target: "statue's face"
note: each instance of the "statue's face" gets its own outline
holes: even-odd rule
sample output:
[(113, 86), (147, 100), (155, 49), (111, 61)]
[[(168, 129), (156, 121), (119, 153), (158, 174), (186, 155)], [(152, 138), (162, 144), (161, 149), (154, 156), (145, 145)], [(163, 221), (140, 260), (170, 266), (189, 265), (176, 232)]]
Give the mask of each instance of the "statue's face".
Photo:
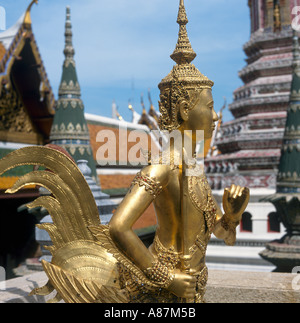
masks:
[(190, 130), (194, 131), (199, 130), (204, 130), (204, 139), (210, 139), (212, 136), (216, 126), (215, 122), (219, 120), (218, 116), (214, 109), (214, 103), (212, 95), (212, 91), (209, 89), (205, 89), (198, 95), (200, 95), (199, 99), (197, 103), (193, 109), (189, 111), (188, 118), (185, 122), (184, 126), (185, 130)]

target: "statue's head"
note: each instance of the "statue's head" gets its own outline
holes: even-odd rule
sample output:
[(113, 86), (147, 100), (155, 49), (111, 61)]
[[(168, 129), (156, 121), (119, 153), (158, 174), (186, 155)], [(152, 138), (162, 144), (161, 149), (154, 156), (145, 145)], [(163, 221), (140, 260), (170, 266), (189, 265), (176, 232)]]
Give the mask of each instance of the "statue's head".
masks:
[(180, 26), (179, 35), (177, 45), (175, 50), (171, 57), (176, 63), (171, 72), (163, 79), (159, 85), (160, 93), (160, 101), (159, 103), (161, 115), (159, 123), (160, 125), (160, 129), (170, 131), (179, 129), (189, 116), (189, 112), (194, 109), (201, 99), (205, 91), (205, 95), (212, 90), (214, 83), (205, 76), (191, 63), (197, 55), (193, 50), (187, 34), (186, 25), (188, 22), (183, 0), (180, 0), (179, 12), (177, 22)]

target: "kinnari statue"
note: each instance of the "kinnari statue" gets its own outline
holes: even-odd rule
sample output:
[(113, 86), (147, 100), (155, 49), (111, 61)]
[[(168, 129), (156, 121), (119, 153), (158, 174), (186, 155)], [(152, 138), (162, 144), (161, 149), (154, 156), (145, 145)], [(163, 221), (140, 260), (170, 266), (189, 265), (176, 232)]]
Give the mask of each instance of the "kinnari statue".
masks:
[[(54, 245), (49, 248), (53, 257), (51, 263), (43, 261), (43, 267), (49, 279), (46, 286), (34, 290), (31, 294), (48, 295), (55, 289), (58, 293), (52, 302), (63, 300), (69, 303), (97, 302), (102, 303), (203, 303), (208, 274), (205, 262), (206, 248), (212, 234), (223, 240), (229, 245), (234, 245), (236, 238), (236, 231), (249, 200), (249, 190), (235, 185), (225, 189), (223, 199), (224, 215), (216, 202), (203, 172), (188, 173), (191, 167), (197, 168), (196, 160), (186, 161), (185, 148), (179, 148), (171, 142), (169, 153), (169, 163), (165, 163), (163, 158), (153, 159), (135, 178), (128, 193), (116, 211), (108, 225), (101, 225), (97, 208), (90, 189), (76, 164), (66, 155), (52, 147), (28, 147), (13, 152), (0, 161), (0, 174), (19, 165), (40, 165), (47, 169), (32, 172), (20, 178), (7, 193), (14, 193), (26, 185), (36, 184), (44, 187), (50, 191), (53, 195), (37, 198), (29, 207), (45, 207), (53, 218), (53, 224), (45, 224), (38, 226), (47, 231)], [(176, 131), (183, 135), (188, 130), (191, 135), (185, 138), (184, 145), (189, 145), (196, 151), (197, 139), (196, 130), (204, 130), (204, 139), (211, 138), (218, 116), (214, 110), (212, 94), (213, 83), (191, 63), (196, 56), (191, 46), (186, 29), (188, 21), (183, 0), (180, 0), (178, 22), (180, 28), (177, 46), (171, 57), (176, 63), (169, 75), (159, 83), (160, 94), (160, 129), (166, 131)], [(151, 203), (154, 203), (157, 217), (157, 230), (153, 244), (147, 249), (131, 228)], [(175, 163), (176, 156), (180, 156), (182, 163)]]

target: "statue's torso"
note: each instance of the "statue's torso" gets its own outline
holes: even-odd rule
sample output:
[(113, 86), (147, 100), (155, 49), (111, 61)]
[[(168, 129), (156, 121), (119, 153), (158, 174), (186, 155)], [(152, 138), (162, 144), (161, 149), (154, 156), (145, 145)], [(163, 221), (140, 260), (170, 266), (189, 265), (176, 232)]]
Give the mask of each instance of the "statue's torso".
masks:
[(188, 192), (186, 217), (188, 217), (185, 226), (183, 223), (181, 207), (180, 173), (179, 168), (170, 172), (169, 183), (162, 192), (156, 199), (154, 203), (157, 216), (158, 224), (155, 243), (151, 246), (150, 251), (156, 256), (163, 252), (161, 248), (157, 248), (158, 244), (166, 249), (179, 254), (179, 259), (181, 254), (184, 238), (184, 244), (189, 247), (191, 258), (190, 265), (193, 270), (197, 272), (201, 270), (205, 264), (205, 256), (207, 244), (210, 238), (211, 230), (208, 229), (208, 225), (212, 228), (215, 216), (211, 214), (207, 219), (207, 212), (203, 212), (207, 207), (207, 201), (211, 192), (206, 180), (205, 176), (199, 177), (191, 177), (184, 179), (188, 181)]

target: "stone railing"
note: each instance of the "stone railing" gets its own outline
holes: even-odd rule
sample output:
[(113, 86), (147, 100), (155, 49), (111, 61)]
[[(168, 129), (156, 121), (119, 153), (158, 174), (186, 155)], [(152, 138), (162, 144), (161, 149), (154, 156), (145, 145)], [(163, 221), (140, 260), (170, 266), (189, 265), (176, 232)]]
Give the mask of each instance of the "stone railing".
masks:
[(297, 275), (291, 274), (255, 272), (221, 271), (215, 271), (213, 270), (209, 272), (209, 279), (206, 297), (207, 303), (300, 303), (300, 278), (299, 281), (299, 287), (297, 283)]
[[(209, 303), (300, 303), (300, 278), (295, 274), (267, 273), (229, 271), (223, 271), (209, 270), (209, 278), (206, 295), (206, 302)], [(55, 293), (47, 297), (35, 296), (29, 296), (30, 291), (35, 288), (44, 286), (47, 281), (46, 273), (40, 272), (31, 275), (7, 281), (5, 285), (6, 289), (0, 292), (0, 303), (44, 303), (55, 296)]]

